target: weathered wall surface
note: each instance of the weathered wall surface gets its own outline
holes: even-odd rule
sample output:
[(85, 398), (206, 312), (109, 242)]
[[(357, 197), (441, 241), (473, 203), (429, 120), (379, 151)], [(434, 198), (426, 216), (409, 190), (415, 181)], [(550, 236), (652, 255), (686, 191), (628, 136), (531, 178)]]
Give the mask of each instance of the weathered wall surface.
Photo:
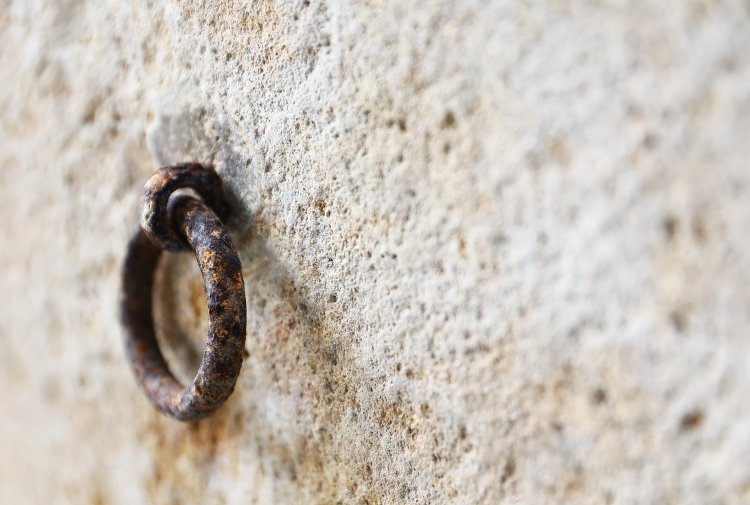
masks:
[[(485, 1), (381, 2), (290, 1), (160, 2), (6, 0), (0, 3), (0, 356), (0, 503), (161, 504), (427, 503), (735, 504), (750, 503), (750, 6), (747, 1)], [(248, 301), (248, 355), (234, 396), (215, 416), (197, 423), (183, 424), (156, 414), (137, 388), (124, 358), (117, 316), (118, 273), (143, 183), (158, 165), (187, 159), (213, 163), (225, 181), (233, 211), (229, 227), (243, 261)], [(158, 324), (178, 372), (188, 377), (200, 350), (206, 317), (200, 278), (190, 256), (167, 259), (158, 284)]]

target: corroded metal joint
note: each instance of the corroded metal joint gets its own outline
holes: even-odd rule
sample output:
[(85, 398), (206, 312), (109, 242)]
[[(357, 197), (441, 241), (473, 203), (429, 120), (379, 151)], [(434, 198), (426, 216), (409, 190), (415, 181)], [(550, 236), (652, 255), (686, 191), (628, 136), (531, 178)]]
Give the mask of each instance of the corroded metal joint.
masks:
[[(199, 419), (206, 416), (222, 405), (232, 392), (241, 368), (246, 332), (246, 302), (240, 262), (231, 240), (222, 222), (228, 212), (223, 197), (221, 182), (214, 170), (195, 164), (161, 168), (146, 185), (141, 205), (141, 225), (129, 243), (122, 274), (121, 317), (125, 332), (127, 355), (140, 386), (157, 409), (181, 420)], [(188, 248), (193, 251), (202, 273), (207, 300), (209, 322), (207, 343), (197, 374), (190, 385), (184, 387), (171, 373), (157, 342), (152, 313), (152, 297), (154, 274), (162, 250), (180, 250)], [(170, 199), (171, 192), (184, 187), (193, 188), (206, 202), (190, 196), (176, 195)]]
[(223, 190), (220, 178), (214, 170), (195, 163), (185, 163), (159, 169), (149, 180), (145, 186), (140, 205), (140, 223), (147, 236), (162, 249), (170, 251), (185, 251), (189, 249), (184, 237), (181, 233), (179, 224), (174, 222), (173, 213), (168, 211), (168, 203), (173, 192), (178, 189), (189, 188), (195, 190), (221, 221), (225, 221), (228, 215), (228, 209), (223, 196)]

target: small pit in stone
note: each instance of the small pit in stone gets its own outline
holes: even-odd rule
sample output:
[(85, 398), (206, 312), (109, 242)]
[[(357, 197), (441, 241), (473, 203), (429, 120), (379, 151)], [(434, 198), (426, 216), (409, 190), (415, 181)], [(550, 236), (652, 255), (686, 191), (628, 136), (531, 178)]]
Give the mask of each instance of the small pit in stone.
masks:
[(691, 431), (701, 426), (704, 420), (704, 414), (702, 410), (698, 409), (694, 409), (688, 412), (687, 412), (681, 417), (679, 425), (681, 431), (685, 432), (687, 431)]
[(456, 127), (456, 119), (455, 114), (451, 111), (446, 111), (446, 112), (440, 124), (441, 129), (450, 129)]
[(680, 334), (685, 333), (688, 323), (687, 314), (683, 310), (679, 309), (675, 309), (669, 313), (669, 318), (672, 325), (675, 331)]
[(594, 405), (601, 405), (607, 402), (608, 397), (606, 391), (602, 388), (596, 388), (591, 395), (591, 400)]
[(674, 239), (678, 229), (679, 223), (678, 219), (672, 215), (668, 215), (663, 218), (662, 223), (662, 228), (665, 236), (667, 240), (671, 242)]

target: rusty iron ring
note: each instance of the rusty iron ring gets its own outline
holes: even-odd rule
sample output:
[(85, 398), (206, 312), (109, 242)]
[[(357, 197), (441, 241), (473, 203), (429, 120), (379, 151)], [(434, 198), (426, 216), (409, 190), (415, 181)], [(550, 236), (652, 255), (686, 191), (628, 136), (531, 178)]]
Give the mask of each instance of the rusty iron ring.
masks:
[[(167, 210), (171, 221), (195, 254), (202, 274), (207, 297), (209, 325), (207, 341), (200, 366), (191, 384), (184, 387), (172, 374), (160, 350), (155, 333), (152, 311), (152, 295), (154, 275), (162, 249), (150, 239), (145, 229), (139, 228), (129, 243), (122, 273), (123, 290), (121, 304), (121, 319), (125, 330), (127, 355), (140, 386), (157, 409), (180, 420), (191, 420), (205, 417), (223, 404), (233, 390), (242, 365), (246, 328), (246, 307), (243, 276), (239, 259), (227, 232), (218, 216), (204, 202), (189, 196), (176, 196), (169, 201)], [(165, 172), (159, 171), (154, 177), (164, 178)]]
[(168, 209), (168, 203), (171, 195), (176, 189), (187, 188), (194, 189), (216, 214), (221, 221), (225, 221), (228, 215), (228, 207), (224, 201), (221, 181), (216, 172), (212, 169), (196, 163), (185, 163), (159, 169), (151, 178), (145, 186), (140, 206), (140, 220), (141, 226), (149, 238), (163, 249), (170, 251), (188, 251), (188, 246), (172, 221), (172, 216)]

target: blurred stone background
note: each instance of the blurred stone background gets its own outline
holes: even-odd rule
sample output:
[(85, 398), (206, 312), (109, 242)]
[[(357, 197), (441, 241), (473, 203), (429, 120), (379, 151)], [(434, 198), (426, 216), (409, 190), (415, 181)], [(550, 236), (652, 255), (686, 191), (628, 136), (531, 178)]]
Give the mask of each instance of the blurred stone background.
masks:
[[(697, 0), (344, 2), (320, 1), (125, 2), (113, 0), (1, 0), (0, 5), (0, 376), (0, 503), (59, 504), (393, 504), (556, 503), (589, 504), (750, 504), (750, 2)], [(138, 390), (124, 357), (117, 310), (120, 265), (145, 180), (161, 164), (191, 160), (214, 164), (225, 182), (233, 212), (228, 225), (243, 261), (248, 303), (248, 355), (233, 398), (213, 417), (186, 425), (157, 414)], [(188, 379), (200, 354), (206, 318), (201, 279), (188, 255), (167, 257), (158, 276), (158, 327), (177, 374)]]

